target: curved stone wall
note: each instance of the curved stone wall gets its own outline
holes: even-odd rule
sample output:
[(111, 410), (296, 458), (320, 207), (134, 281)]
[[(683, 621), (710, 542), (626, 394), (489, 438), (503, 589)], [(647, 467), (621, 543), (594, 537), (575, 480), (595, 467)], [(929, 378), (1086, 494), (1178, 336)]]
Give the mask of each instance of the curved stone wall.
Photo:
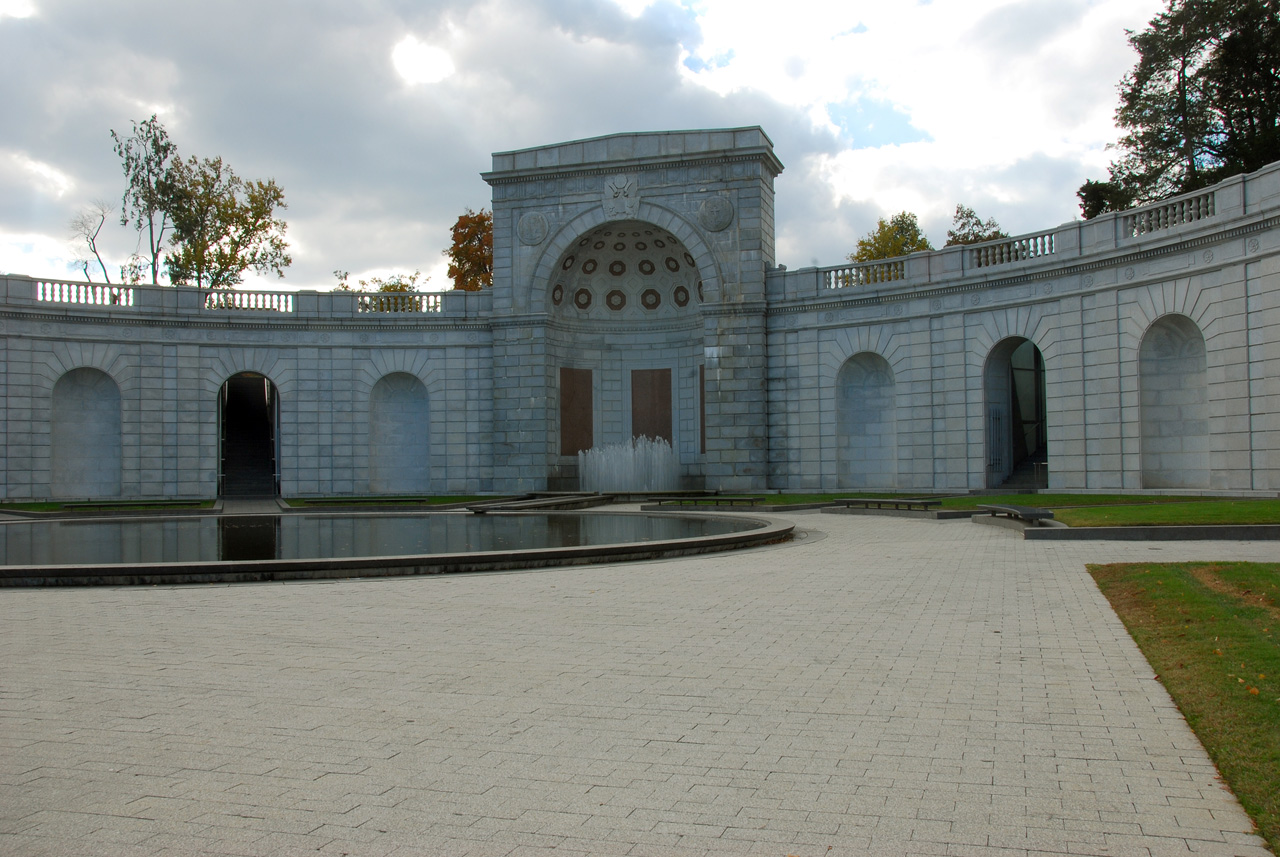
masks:
[[(56, 496), (209, 497), (217, 493), (220, 449), (218, 397), (226, 379), (246, 371), (268, 378), (277, 390), (280, 492), (288, 496), (509, 491), (576, 487), (575, 444), (612, 442), (669, 426), (687, 488), (954, 491), (1000, 485), (1020, 454), (1044, 441), (1036, 473), (1051, 489), (1280, 492), (1280, 165), (1147, 208), (989, 243), (858, 265), (790, 270), (774, 265), (773, 180), (783, 168), (760, 128), (615, 136), (498, 154), (485, 180), (493, 187), (495, 284), (483, 294), (382, 295), (200, 291), (185, 288), (121, 287), (0, 276), (0, 493), (10, 500)], [(586, 307), (572, 304), (580, 289), (592, 295)]]

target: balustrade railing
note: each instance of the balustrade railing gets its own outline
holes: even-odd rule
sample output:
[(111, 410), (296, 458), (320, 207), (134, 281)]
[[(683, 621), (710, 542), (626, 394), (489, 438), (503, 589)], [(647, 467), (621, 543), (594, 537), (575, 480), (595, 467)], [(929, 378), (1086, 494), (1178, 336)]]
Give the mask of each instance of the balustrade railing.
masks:
[(256, 292), (233, 290), (214, 290), (205, 295), (204, 309), (213, 310), (269, 311), (287, 313), (294, 313), (294, 297), (293, 293)]
[(379, 294), (362, 294), (358, 296), (357, 311), (363, 313), (418, 313), (439, 312), (443, 310), (442, 296), (438, 293), (383, 293)]
[(856, 286), (889, 282), (905, 279), (905, 261), (901, 259), (856, 264), (849, 266), (825, 270), (825, 289), (839, 289)]
[(134, 291), (131, 287), (50, 281), (37, 281), (36, 286), (36, 301), (107, 306), (133, 307), (134, 303)]
[(1215, 194), (1211, 191), (1206, 193), (1153, 206), (1122, 215), (1121, 220), (1121, 238), (1129, 238), (1212, 217), (1215, 213)]
[(994, 243), (989, 243), (973, 247), (969, 252), (972, 269), (1006, 264), (1050, 255), (1055, 252), (1053, 231), (1039, 234), (1019, 237)]

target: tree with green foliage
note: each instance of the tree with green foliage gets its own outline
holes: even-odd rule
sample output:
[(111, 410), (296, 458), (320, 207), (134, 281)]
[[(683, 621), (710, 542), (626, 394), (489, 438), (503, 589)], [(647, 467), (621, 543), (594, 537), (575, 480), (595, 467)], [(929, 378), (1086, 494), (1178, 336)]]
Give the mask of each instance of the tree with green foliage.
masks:
[[(350, 272), (334, 269), (333, 273), (339, 282), (334, 291), (359, 292), (369, 292), (398, 295), (403, 295), (403, 298), (383, 299), (384, 310), (401, 312), (420, 311), (422, 305), (420, 297), (412, 294), (419, 291), (419, 278), (423, 286), (431, 277), (421, 278), (421, 270), (416, 270), (411, 274), (393, 274), (386, 278), (376, 277), (358, 280), (358, 286), (351, 286), (348, 280)], [(362, 296), (359, 300), (363, 306), (369, 300)]]
[(174, 164), (180, 160), (176, 149), (156, 115), (140, 123), (134, 121), (132, 136), (123, 137), (111, 129), (115, 152), (121, 159), (126, 181), (126, 188), (122, 198), (121, 225), (135, 227), (141, 236), (145, 231), (147, 239), (147, 256), (133, 259), (122, 272), (128, 281), (136, 282), (142, 266), (149, 264), (152, 284), (157, 284), (161, 257), (165, 243), (165, 234), (171, 228), (170, 209), (171, 172)]
[(260, 274), (275, 272), (280, 278), (291, 261), (284, 235), (287, 223), (276, 216), (276, 210), (286, 208), (283, 192), (273, 181), (244, 181), (220, 158), (198, 160), (194, 156), (186, 161), (176, 161), (170, 171), (167, 210), (173, 225), (173, 247), (165, 260), (171, 283), (214, 289), (232, 287), (242, 282), (245, 271), (251, 269)]
[(914, 252), (934, 249), (920, 228), (915, 214), (904, 211), (893, 215), (887, 220), (883, 218), (878, 220), (877, 227), (858, 241), (856, 251), (847, 257), (851, 262), (862, 262), (893, 258), (907, 255)]
[(995, 220), (990, 218), (984, 222), (973, 209), (961, 204), (957, 204), (952, 226), (948, 232), (945, 246), (970, 245), (1009, 237), (1007, 233), (1003, 232)]
[(1167, 0), (1167, 6), (1141, 33), (1129, 33), (1129, 42), (1139, 54), (1138, 64), (1121, 80), (1116, 122), (1126, 132), (1117, 145), (1122, 155), (1110, 165), (1110, 181), (1088, 181), (1077, 191), (1085, 218), (1208, 186), (1233, 174), (1255, 170), (1280, 158), (1280, 0)]

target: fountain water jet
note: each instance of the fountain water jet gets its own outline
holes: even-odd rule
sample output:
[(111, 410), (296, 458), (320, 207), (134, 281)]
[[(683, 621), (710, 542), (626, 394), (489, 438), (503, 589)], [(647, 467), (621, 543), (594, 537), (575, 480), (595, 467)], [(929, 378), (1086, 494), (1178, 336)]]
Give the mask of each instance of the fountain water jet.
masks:
[(596, 492), (625, 492), (672, 491), (677, 489), (679, 480), (679, 463), (671, 444), (661, 438), (638, 437), (629, 442), (609, 444), (578, 452), (580, 490)]

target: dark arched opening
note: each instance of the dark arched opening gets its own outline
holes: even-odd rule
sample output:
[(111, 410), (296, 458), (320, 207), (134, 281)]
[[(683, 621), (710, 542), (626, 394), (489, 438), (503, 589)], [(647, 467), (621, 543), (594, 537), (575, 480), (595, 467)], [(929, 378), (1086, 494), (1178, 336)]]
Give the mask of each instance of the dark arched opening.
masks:
[(219, 483), (219, 496), (274, 496), (279, 494), (278, 415), (278, 399), (275, 385), (263, 375), (244, 371), (228, 379), (221, 388), (219, 400), (221, 452)]
[(1014, 336), (998, 344), (989, 356), (985, 373), (987, 486), (1014, 489), (1048, 487), (1047, 413), (1045, 372), (1042, 354), (1032, 341)]

